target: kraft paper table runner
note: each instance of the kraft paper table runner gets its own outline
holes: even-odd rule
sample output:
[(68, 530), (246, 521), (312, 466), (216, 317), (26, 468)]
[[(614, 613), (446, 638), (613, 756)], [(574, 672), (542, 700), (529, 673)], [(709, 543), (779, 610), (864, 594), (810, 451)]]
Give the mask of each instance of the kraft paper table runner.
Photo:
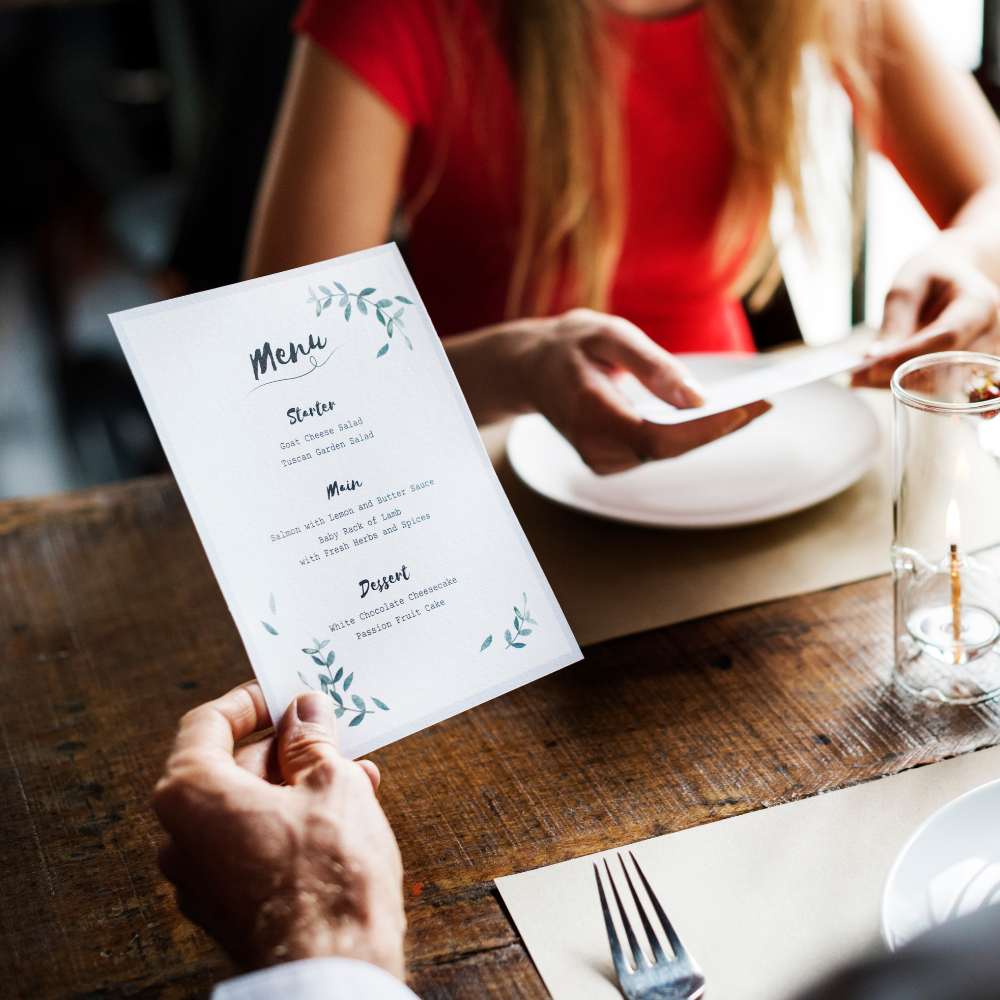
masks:
[[(711, 1000), (785, 1000), (841, 965), (883, 948), (878, 930), (881, 889), (896, 855), (916, 828), (939, 808), (966, 791), (1000, 777), (1000, 748), (991, 748), (863, 784), (655, 838), (630, 846), (685, 945), (703, 968)], [(593, 870), (594, 855), (495, 880), (500, 893), (553, 1000), (619, 1000)], [(613, 852), (607, 852), (609, 863), (618, 864)]]
[(891, 398), (889, 391), (859, 390), (858, 394), (877, 414), (882, 436), (878, 457), (863, 478), (850, 489), (813, 508), (773, 521), (737, 528), (706, 530), (667, 530), (618, 524), (559, 507), (529, 490), (516, 476), (505, 456), (506, 424), (480, 430), (506, 493), (581, 646), (744, 606), (819, 590), (890, 572), (892, 521), (890, 438)]

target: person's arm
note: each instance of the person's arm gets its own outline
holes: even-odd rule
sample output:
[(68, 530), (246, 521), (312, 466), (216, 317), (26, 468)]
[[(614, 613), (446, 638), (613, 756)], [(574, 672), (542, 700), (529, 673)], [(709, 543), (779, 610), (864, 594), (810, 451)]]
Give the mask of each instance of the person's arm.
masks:
[[(237, 743), (271, 723), (258, 683), (252, 682), (192, 711), (182, 719), (171, 756), (153, 793), (153, 807), (167, 834), (158, 851), (161, 870), (176, 887), (181, 912), (210, 932), (242, 969), (255, 970), (295, 962), (295, 971), (249, 976), (224, 988), (222, 996), (253, 998), (259, 985), (277, 980), (307, 984), (319, 981), (314, 971), (297, 960), (331, 958), (366, 963), (382, 972), (339, 967), (352, 981), (381, 983), (385, 997), (392, 997), (390, 977), (403, 977), (403, 934), (402, 865), (396, 841), (374, 794), (380, 777), (374, 763), (346, 761), (338, 752), (333, 702), (319, 692), (301, 695), (287, 710), (274, 735), (236, 751)], [(303, 995), (348, 998), (349, 993), (325, 992)], [(395, 996), (408, 995), (401, 985)]]
[(943, 232), (930, 248), (910, 260), (899, 273), (887, 297), (881, 333), (872, 352), (875, 360), (854, 376), (854, 384), (886, 386), (895, 368), (908, 358), (935, 351), (958, 349), (1000, 351), (1000, 174), (1000, 124), (972, 77), (947, 65), (924, 32), (905, 0), (881, 0), (883, 37), (876, 80), (879, 102), (875, 145), (889, 157)]
[[(542, 412), (564, 435), (599, 474), (623, 471), (646, 460), (672, 457), (734, 431), (770, 408), (763, 402), (677, 426), (652, 424), (639, 418), (613, 381), (615, 373), (632, 372), (659, 397), (679, 407), (696, 406), (703, 400), (685, 368), (628, 321), (587, 310), (575, 310), (560, 317), (515, 321), (445, 339), (444, 347), (477, 424), (488, 423), (526, 412)], [(386, 241), (399, 190), (410, 135), (407, 124), (380, 96), (308, 39), (298, 41), (287, 88), (261, 186), (249, 243), (245, 276), (254, 277), (368, 248)]]
[(375, 92), (306, 37), (296, 42), (286, 89), (261, 182), (249, 237), (244, 277), (252, 278), (331, 258), (382, 244), (388, 239), (409, 141), (409, 129), (405, 121)]

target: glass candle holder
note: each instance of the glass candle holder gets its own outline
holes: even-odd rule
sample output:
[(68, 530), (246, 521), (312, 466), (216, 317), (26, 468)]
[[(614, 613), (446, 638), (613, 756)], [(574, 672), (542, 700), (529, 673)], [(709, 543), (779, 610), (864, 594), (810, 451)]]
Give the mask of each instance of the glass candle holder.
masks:
[(925, 700), (954, 704), (974, 704), (1000, 696), (1000, 418), (1000, 358), (978, 353), (954, 351), (925, 355), (902, 365), (894, 374), (893, 454), (895, 633), (895, 680), (910, 693)]

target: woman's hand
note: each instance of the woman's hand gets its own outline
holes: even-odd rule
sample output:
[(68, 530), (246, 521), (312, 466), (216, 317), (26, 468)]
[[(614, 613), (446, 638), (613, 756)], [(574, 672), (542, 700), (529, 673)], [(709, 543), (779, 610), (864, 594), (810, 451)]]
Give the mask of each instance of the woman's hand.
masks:
[(677, 425), (660, 425), (642, 419), (616, 385), (615, 376), (629, 371), (655, 395), (674, 406), (688, 409), (704, 402), (698, 386), (684, 366), (627, 320), (586, 309), (575, 309), (559, 317), (516, 321), (446, 340), (444, 344), (477, 423), (487, 423), (520, 413), (541, 412), (568, 439), (595, 473), (606, 474), (624, 471), (648, 460), (671, 458), (739, 429), (771, 407), (762, 401), (734, 410)]
[(946, 234), (930, 248), (914, 257), (901, 270), (887, 296), (881, 333), (870, 350), (870, 363), (853, 374), (852, 385), (886, 388), (896, 368), (904, 362), (919, 355), (948, 350), (974, 350), (997, 355), (1000, 348), (1000, 288), (970, 261), (964, 252), (953, 245)]
[(379, 777), (374, 763), (346, 761), (338, 751), (333, 702), (319, 693), (302, 694), (287, 710), (274, 736), (234, 751), (235, 744), (271, 723), (258, 683), (252, 682), (188, 713), (181, 721), (173, 750), (153, 796), (153, 807), (168, 835), (159, 849), (161, 871), (176, 887), (181, 911), (212, 934), (241, 967), (252, 969), (301, 958), (327, 956), (349, 957), (375, 964), (402, 979), (405, 922), (402, 897), (402, 865), (394, 836), (374, 794)]

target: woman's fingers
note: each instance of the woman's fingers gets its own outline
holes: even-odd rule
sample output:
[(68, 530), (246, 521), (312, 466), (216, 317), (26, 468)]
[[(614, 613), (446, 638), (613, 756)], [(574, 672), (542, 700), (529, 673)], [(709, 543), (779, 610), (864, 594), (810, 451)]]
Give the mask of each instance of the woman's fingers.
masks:
[(915, 357), (926, 354), (956, 349), (959, 345), (959, 336), (955, 331), (938, 329), (935, 322), (935, 329), (901, 341), (875, 342), (885, 344), (863, 367), (854, 370), (850, 385), (858, 387), (887, 388), (894, 372), (903, 363)]
[(929, 293), (929, 273), (914, 270), (912, 274), (905, 269), (898, 277), (887, 295), (884, 306), (882, 326), (879, 339), (889, 341), (900, 340), (912, 337), (921, 325), (920, 317)]
[(770, 409), (772, 405), (764, 400), (737, 409), (680, 424), (662, 425), (643, 420), (619, 423), (613, 432), (595, 429), (583, 435), (574, 443), (583, 458), (594, 471), (601, 475), (625, 471), (647, 461), (672, 458), (738, 430)]
[(994, 282), (946, 244), (940, 243), (912, 260), (902, 269), (886, 299), (882, 330), (870, 353), (870, 361), (851, 377), (854, 386), (887, 387), (897, 366), (922, 354), (958, 349), (996, 350), (1000, 345), (1000, 290)]
[(602, 317), (603, 324), (602, 335), (587, 346), (588, 354), (609, 367), (624, 369), (632, 373), (642, 384), (659, 398), (678, 408), (689, 408), (704, 404), (704, 390), (683, 364), (649, 338), (631, 323), (618, 317)]
[(976, 349), (994, 352), (1000, 344), (1000, 321), (996, 306), (988, 295), (968, 292), (955, 297), (925, 329), (909, 337), (896, 337), (877, 341), (872, 352), (874, 356), (865, 367), (857, 370), (852, 377), (852, 385), (883, 388), (888, 386), (894, 372), (902, 363), (921, 355), (943, 351)]
[(657, 459), (671, 458), (706, 444), (740, 429), (771, 409), (772, 405), (766, 401), (759, 401), (736, 409), (675, 425), (662, 425), (645, 422), (644, 431), (648, 444), (647, 457)]
[(683, 364), (648, 338), (641, 330), (627, 320), (579, 308), (560, 316), (553, 327), (539, 335), (526, 356), (532, 362), (524, 367), (529, 386), (528, 399), (560, 430), (594, 471), (602, 475), (623, 471), (646, 461), (673, 457), (739, 429), (771, 407), (762, 401), (740, 409), (676, 425), (660, 425), (644, 420), (613, 379), (615, 375), (628, 371), (659, 398), (682, 410), (704, 404), (703, 391)]
[(928, 329), (954, 331), (957, 335), (957, 349), (971, 349), (984, 338), (995, 336), (1000, 328), (1000, 319), (995, 298), (985, 289), (965, 291), (948, 304)]

